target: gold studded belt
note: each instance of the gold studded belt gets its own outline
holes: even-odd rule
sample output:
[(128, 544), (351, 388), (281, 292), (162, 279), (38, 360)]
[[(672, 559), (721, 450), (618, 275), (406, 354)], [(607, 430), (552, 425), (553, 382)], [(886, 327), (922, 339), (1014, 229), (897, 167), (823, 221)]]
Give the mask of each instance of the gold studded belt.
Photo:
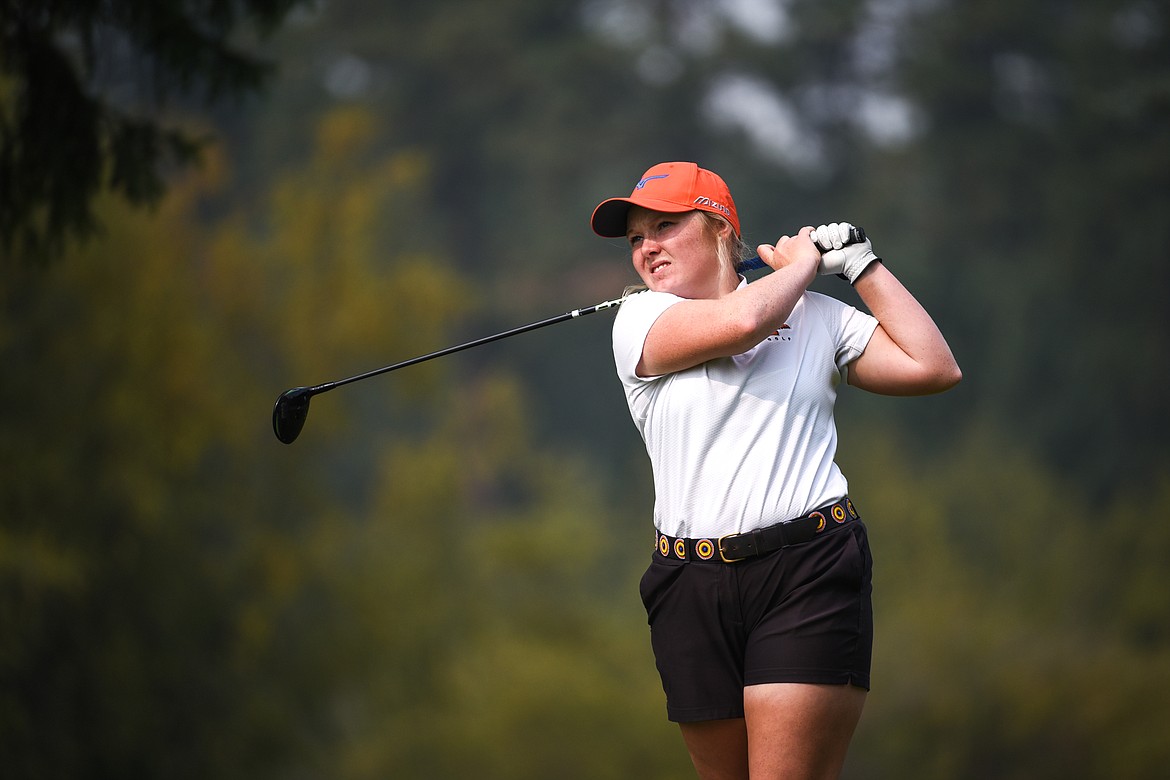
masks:
[(664, 557), (677, 560), (697, 562), (732, 563), (754, 558), (785, 547), (810, 541), (832, 527), (860, 518), (848, 496), (829, 505), (815, 510), (804, 516), (745, 533), (727, 535), (715, 538), (678, 538), (656, 533), (656, 553)]

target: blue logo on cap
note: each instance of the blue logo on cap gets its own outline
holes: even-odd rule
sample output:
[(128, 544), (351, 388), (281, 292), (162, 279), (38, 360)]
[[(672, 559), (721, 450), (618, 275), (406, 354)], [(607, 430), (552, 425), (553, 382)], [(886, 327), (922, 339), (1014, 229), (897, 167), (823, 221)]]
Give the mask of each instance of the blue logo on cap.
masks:
[(638, 184), (636, 185), (635, 190), (643, 189), (646, 184), (650, 181), (656, 179), (667, 178), (670, 174), (661, 174), (647, 177), (640, 180)]

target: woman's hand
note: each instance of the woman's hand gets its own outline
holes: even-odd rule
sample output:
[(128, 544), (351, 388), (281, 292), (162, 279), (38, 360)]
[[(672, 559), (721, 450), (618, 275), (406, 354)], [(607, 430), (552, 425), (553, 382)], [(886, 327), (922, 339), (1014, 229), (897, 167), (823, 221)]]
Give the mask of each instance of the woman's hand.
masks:
[(814, 274), (820, 263), (821, 253), (811, 237), (814, 228), (806, 225), (795, 237), (781, 236), (774, 245), (764, 244), (757, 247), (758, 256), (775, 271), (790, 266), (802, 267), (811, 265)]

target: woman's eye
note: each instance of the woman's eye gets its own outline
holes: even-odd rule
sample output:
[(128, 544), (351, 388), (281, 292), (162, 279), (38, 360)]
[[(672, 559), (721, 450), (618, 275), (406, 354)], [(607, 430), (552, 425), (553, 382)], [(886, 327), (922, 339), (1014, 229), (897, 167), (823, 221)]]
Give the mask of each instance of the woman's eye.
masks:
[(631, 247), (635, 247), (642, 241), (642, 236), (630, 236), (628, 240), (631, 246)]

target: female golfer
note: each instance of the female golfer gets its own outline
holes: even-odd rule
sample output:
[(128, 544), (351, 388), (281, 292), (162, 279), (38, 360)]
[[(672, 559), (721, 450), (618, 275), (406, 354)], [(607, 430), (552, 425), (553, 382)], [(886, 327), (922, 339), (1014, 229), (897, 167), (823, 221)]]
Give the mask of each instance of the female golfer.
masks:
[[(634, 268), (648, 289), (627, 297), (612, 328), (615, 361), (632, 417), (646, 444), (654, 476), (656, 547), (640, 586), (670, 719), (679, 723), (694, 766), (701, 778), (831, 778), (839, 775), (868, 690), (872, 641), (871, 560), (866, 532), (836, 463), (835, 398), (841, 378), (861, 389), (892, 395), (934, 394), (954, 386), (962, 376), (946, 342), (927, 312), (874, 254), (869, 240), (849, 244), (849, 224), (834, 223), (816, 228), (803, 229), (757, 251), (773, 272), (749, 284), (735, 270), (744, 253), (736, 207), (722, 178), (692, 163), (671, 161), (649, 168), (628, 197), (604, 200), (591, 217), (596, 234), (628, 239)], [(840, 274), (851, 282), (872, 315), (806, 288), (819, 272)]]

